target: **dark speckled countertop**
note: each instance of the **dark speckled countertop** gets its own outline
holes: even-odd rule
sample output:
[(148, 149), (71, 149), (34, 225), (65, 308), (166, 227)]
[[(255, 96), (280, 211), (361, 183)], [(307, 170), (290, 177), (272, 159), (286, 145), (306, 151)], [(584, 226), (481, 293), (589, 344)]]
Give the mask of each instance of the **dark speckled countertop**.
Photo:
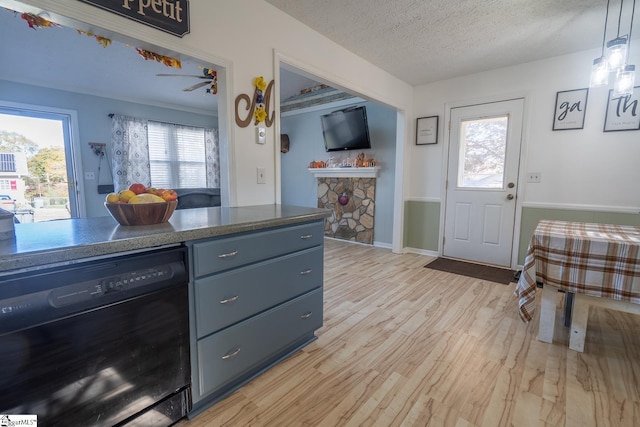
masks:
[(6, 274), (21, 270), (61, 264), (69, 264), (78, 260), (123, 252), (140, 250), (229, 234), (282, 226), (323, 219), (331, 213), (327, 210), (283, 205), (262, 205), (249, 207), (227, 208), (222, 207), (187, 209), (175, 211), (168, 223), (145, 226), (121, 226), (109, 216), (94, 218), (61, 220), (46, 222), (22, 224), (15, 224), (15, 240), (0, 240), (0, 274)]

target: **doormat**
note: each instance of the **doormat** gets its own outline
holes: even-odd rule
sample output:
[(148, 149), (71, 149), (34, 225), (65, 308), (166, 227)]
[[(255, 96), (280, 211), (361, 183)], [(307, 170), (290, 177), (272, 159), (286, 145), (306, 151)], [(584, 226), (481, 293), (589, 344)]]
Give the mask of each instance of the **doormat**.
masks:
[(516, 281), (515, 276), (517, 272), (507, 269), (466, 262), (439, 257), (425, 266), (427, 268), (462, 275), (469, 277), (490, 281), (506, 285)]

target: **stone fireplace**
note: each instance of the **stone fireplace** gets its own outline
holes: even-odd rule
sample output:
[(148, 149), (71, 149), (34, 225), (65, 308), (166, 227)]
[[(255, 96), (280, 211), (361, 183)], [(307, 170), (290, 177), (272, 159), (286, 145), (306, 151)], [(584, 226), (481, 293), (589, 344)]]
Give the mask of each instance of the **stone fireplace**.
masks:
[(376, 177), (324, 177), (318, 176), (318, 185), (317, 189), (318, 201), (318, 207), (331, 210), (333, 214), (325, 220), (324, 235), (329, 237), (373, 245), (374, 237), (375, 197)]

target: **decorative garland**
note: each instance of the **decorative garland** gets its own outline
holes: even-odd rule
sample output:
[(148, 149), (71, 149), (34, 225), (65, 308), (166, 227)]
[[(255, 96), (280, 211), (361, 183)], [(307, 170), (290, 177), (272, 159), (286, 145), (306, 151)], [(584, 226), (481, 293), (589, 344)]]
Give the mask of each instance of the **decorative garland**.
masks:
[(35, 30), (38, 28), (60, 27), (60, 25), (35, 14), (31, 13), (23, 13), (19, 16), (28, 23), (29, 27)]
[(139, 48), (135, 48), (138, 53), (146, 60), (154, 60), (165, 65), (166, 66), (181, 69), (181, 64), (180, 60), (153, 52)]
[(111, 44), (113, 40), (104, 37), (93, 34), (93, 33), (81, 30), (75, 30), (81, 35), (83, 34), (88, 36), (89, 37), (94, 37), (96, 41), (100, 44), (105, 48)]

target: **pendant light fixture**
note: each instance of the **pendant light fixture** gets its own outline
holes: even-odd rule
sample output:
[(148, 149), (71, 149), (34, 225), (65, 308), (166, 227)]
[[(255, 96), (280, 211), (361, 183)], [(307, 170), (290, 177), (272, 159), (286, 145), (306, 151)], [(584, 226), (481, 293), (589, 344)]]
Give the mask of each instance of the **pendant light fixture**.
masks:
[(635, 0), (633, 0), (629, 30), (627, 35), (620, 35), (620, 31), (623, 11), (624, 0), (621, 0), (618, 21), (616, 37), (606, 43), (606, 56), (605, 51), (606, 29), (607, 31), (610, 0), (607, 0), (607, 5), (601, 57), (597, 58), (593, 61), (590, 83), (590, 87), (594, 88), (608, 85), (610, 73), (615, 73), (613, 88), (613, 96), (627, 96), (632, 95), (635, 81), (635, 66), (628, 64), (633, 23), (635, 8)]
[(627, 36), (620, 37), (620, 29), (624, 0), (621, 0), (618, 22), (616, 38), (607, 42), (607, 62), (610, 71), (615, 72), (620, 71), (626, 66), (627, 52)]

